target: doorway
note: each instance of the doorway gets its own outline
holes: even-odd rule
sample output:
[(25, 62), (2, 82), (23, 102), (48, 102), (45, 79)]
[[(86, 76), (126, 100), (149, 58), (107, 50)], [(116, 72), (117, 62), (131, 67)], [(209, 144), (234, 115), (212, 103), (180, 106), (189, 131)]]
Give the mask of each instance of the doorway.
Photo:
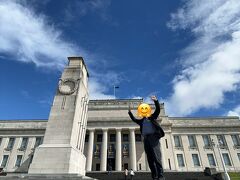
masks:
[(115, 158), (108, 158), (107, 161), (107, 170), (110, 171), (115, 171)]
[(128, 163), (124, 163), (124, 170), (127, 169), (128, 171)]

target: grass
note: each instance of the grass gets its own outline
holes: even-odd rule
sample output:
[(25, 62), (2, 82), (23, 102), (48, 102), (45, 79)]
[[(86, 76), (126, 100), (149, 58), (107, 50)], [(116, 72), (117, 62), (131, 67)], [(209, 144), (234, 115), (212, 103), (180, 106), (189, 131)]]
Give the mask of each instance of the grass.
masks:
[(240, 173), (230, 172), (228, 173), (231, 179), (232, 180), (240, 180)]

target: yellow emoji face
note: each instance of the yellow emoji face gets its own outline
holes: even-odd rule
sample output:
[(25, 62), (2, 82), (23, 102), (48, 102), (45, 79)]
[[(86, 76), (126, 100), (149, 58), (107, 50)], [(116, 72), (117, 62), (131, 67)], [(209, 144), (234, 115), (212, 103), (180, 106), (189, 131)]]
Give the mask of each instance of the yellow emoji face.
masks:
[(138, 108), (138, 116), (143, 117), (147, 117), (151, 116), (151, 106), (150, 108), (149, 104), (143, 103), (139, 105)]

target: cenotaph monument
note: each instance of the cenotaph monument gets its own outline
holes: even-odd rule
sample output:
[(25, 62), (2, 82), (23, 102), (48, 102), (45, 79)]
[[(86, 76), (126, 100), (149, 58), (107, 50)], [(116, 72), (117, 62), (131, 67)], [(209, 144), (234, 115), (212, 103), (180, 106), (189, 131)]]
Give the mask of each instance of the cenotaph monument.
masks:
[(88, 72), (86, 66), (82, 57), (68, 57), (69, 61), (61, 76), (51, 109), (43, 142), (43, 144), (36, 148), (32, 162), (29, 169), (29, 174), (76, 174), (84, 176), (85, 174), (85, 167), (86, 159), (83, 153), (87, 121), (88, 100), (89, 96), (88, 91)]

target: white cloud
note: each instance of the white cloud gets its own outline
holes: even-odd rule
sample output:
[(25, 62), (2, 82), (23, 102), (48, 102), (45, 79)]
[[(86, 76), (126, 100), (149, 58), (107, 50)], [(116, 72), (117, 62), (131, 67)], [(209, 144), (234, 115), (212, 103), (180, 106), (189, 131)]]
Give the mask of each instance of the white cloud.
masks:
[(202, 108), (218, 108), (224, 101), (224, 94), (227, 92), (235, 92), (240, 82), (240, 10), (240, 1), (236, 0), (219, 0), (212, 2), (205, 0), (198, 1), (188, 0), (177, 12), (171, 15), (171, 20), (167, 25), (174, 30), (179, 29), (183, 29), (191, 32), (194, 36), (194, 41), (187, 46), (182, 52), (182, 58), (183, 68), (181, 72), (173, 81), (173, 94), (167, 100), (167, 109), (171, 115), (188, 115)]
[[(123, 74), (114, 72), (112, 71), (103, 71), (99, 72), (99, 69), (96, 73), (96, 71), (91, 71), (93, 78), (91, 78), (89, 84), (89, 88), (91, 99), (111, 99), (115, 98), (113, 94), (114, 94), (113, 91), (114, 85), (117, 86), (118, 86), (121, 81), (125, 80), (125, 78)], [(106, 94), (109, 90), (110, 87), (110, 93)], [(117, 97), (117, 92), (116, 95)]]
[(109, 19), (109, 14), (106, 13), (106, 11), (111, 4), (111, 0), (94, 0), (80, 1), (76, 0), (78, 1), (73, 1), (70, 3), (68, 5), (65, 10), (65, 20), (70, 21), (74, 20), (77, 16), (78, 18), (84, 16), (85, 16), (89, 13), (94, 13), (98, 15), (101, 19), (105, 21)]
[(240, 118), (240, 105), (239, 105), (232, 110), (228, 112), (228, 116), (239, 116)]
[[(37, 15), (31, 8), (24, 6), (28, 3), (19, 3), (19, 1), (6, 1), (0, 0), (0, 51), (1, 57), (5, 56), (6, 58), (10, 56), (14, 57), (15, 60), (27, 63), (33, 63), (37, 66), (50, 68), (54, 70), (62, 70), (66, 63), (66, 59), (68, 56), (81, 55), (86, 59), (88, 64), (99, 62), (98, 57), (91, 55), (83, 48), (65, 40), (62, 35), (60, 30), (54, 27), (54, 24), (49, 23), (44, 15)], [(106, 78), (102, 81), (102, 76), (90, 69), (91, 73), (90, 84), (90, 97), (95, 99), (104, 98), (114, 98), (110, 95), (106, 95), (107, 85)], [(118, 79), (118, 75), (111, 71), (111, 78)], [(95, 7), (99, 5), (96, 1), (92, 1), (91, 5)]]
[(116, 98), (112, 95), (107, 94), (105, 93), (107, 89), (106, 85), (104, 84), (99, 84), (102, 82), (99, 82), (99, 81), (95, 79), (91, 79), (91, 81), (89, 83), (89, 87), (90, 95), (91, 99), (112, 99)]
[(139, 96), (131, 96), (128, 98), (133, 99), (143, 99), (143, 97)]
[(76, 54), (77, 52), (81, 52), (79, 48), (77, 48), (72, 44), (64, 41), (59, 30), (55, 29), (53, 25), (47, 24), (45, 19), (41, 16), (37, 16), (34, 12), (23, 6), (13, 1), (0, 1), (0, 12), (1, 16), (0, 21), (0, 53), (7, 53), (17, 57), (16, 60), (27, 62), (32, 62), (38, 66), (45, 66), (54, 67), (60, 69), (65, 65), (66, 57), (69, 55)]

